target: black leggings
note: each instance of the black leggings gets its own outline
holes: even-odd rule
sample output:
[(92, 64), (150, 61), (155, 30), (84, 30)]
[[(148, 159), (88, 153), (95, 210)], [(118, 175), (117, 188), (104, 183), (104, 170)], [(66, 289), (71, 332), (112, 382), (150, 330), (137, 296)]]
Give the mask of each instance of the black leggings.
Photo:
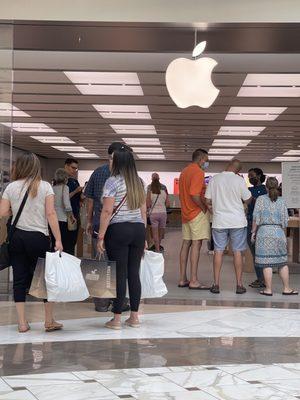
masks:
[(114, 301), (114, 312), (117, 314), (121, 314), (126, 294), (126, 280), (128, 279), (129, 294), (130, 300), (131, 311), (137, 312), (139, 308), (141, 293), (141, 285), (139, 275), (140, 264), (144, 249), (145, 241), (145, 226), (141, 223), (133, 223), (125, 222), (123, 223), (116, 223), (109, 226), (105, 238), (105, 244), (108, 257), (110, 261), (116, 261), (117, 293), (117, 297)]
[(11, 262), (13, 269), (13, 279), (14, 301), (17, 302), (25, 302), (27, 292), (30, 287), (32, 279), (38, 258), (46, 258), (46, 252), (50, 250), (50, 242), (49, 237), (40, 232), (24, 231), (25, 230), (16, 229), (10, 242), (9, 251), (10, 249)]

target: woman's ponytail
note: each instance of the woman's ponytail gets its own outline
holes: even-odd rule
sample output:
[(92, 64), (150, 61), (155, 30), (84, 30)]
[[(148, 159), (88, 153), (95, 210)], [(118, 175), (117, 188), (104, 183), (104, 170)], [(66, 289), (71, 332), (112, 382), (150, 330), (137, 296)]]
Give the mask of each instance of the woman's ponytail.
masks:
[(278, 180), (274, 177), (269, 177), (267, 180), (266, 185), (268, 192), (269, 197), (272, 202), (276, 202), (279, 196), (279, 192), (278, 187), (279, 187)]

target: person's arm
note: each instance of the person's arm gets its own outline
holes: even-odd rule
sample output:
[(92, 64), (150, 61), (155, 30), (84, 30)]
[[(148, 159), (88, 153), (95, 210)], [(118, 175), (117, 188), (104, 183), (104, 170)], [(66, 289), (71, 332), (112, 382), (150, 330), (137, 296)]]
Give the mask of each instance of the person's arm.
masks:
[(204, 198), (200, 197), (203, 189), (204, 181), (204, 173), (200, 174), (199, 170), (199, 174), (195, 174), (192, 178), (191, 180), (189, 192), (192, 199), (195, 204), (198, 205), (201, 210), (206, 214), (207, 208)]
[(4, 198), (2, 198), (0, 202), (0, 218), (10, 216), (11, 214), (11, 205), (9, 200)]
[(102, 211), (100, 217), (100, 230), (98, 236), (98, 246), (97, 244), (98, 249), (101, 254), (105, 251), (104, 240), (105, 235), (110, 222), (111, 217), (113, 213), (114, 204), (115, 202), (115, 198), (113, 197), (106, 197), (104, 198), (103, 199), (103, 204)]
[(213, 213), (212, 204), (212, 200), (207, 198), (206, 199), (206, 203), (208, 210), (211, 214)]
[(69, 195), (71, 200), (76, 194), (81, 193), (83, 188), (80, 186), (76, 187), (71, 193), (71, 189), (69, 185), (68, 183), (67, 187), (68, 185), (70, 193)]
[(57, 216), (54, 205), (54, 195), (51, 194), (46, 197), (45, 201), (45, 205), (46, 217), (49, 224), (52, 232), (55, 239), (55, 250), (60, 252), (63, 251), (63, 248), (61, 240), (61, 235), (58, 221)]
[(170, 201), (168, 193), (166, 191), (166, 201), (165, 202), (166, 208), (170, 208)]
[(202, 195), (193, 195), (191, 196), (193, 201), (193, 202), (199, 206), (204, 213), (206, 213), (207, 209), (207, 206), (204, 200), (201, 196)]
[(241, 197), (243, 202), (247, 205), (251, 203), (252, 199), (252, 195), (247, 186), (244, 180), (242, 180), (241, 189)]
[(87, 223), (86, 232), (89, 234), (93, 234), (93, 216), (94, 200), (91, 198), (87, 198)]
[(63, 202), (67, 216), (71, 216), (73, 218), (71, 218), (74, 224), (76, 220), (73, 214), (72, 208), (69, 195), (69, 189), (67, 185), (64, 185), (63, 190)]
[(147, 192), (146, 203), (146, 208), (149, 209), (151, 208), (152, 204), (151, 195), (151, 191), (148, 190)]
[(145, 225), (146, 228), (147, 226), (147, 210), (146, 203), (144, 203), (140, 209), (141, 211), (141, 215)]

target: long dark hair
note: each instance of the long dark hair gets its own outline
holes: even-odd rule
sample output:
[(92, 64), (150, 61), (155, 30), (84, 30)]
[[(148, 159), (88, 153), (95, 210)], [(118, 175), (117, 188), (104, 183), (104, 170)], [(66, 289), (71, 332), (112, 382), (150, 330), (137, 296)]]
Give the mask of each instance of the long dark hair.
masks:
[(127, 192), (127, 202), (129, 210), (134, 210), (140, 208), (145, 202), (146, 197), (144, 188), (142, 182), (137, 173), (135, 161), (132, 153), (125, 145), (124, 148), (119, 149), (113, 152), (113, 161), (111, 174), (114, 176), (121, 175), (125, 180)]
[(153, 179), (150, 187), (151, 188), (151, 192), (154, 194), (160, 194), (161, 192), (161, 185), (159, 179)]
[(269, 177), (267, 180), (266, 185), (268, 192), (269, 198), (270, 198), (272, 202), (276, 202), (278, 198), (279, 194), (279, 185), (278, 180), (274, 177)]

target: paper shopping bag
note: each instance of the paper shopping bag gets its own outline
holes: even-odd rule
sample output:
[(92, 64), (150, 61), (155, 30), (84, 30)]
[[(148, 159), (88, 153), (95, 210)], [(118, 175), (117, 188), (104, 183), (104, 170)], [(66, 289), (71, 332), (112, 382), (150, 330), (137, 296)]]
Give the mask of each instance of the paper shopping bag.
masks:
[(82, 273), (90, 295), (91, 297), (102, 298), (116, 298), (116, 263), (111, 261), (105, 260), (101, 260), (83, 259), (81, 262)]
[(45, 259), (41, 258), (38, 258), (37, 264), (34, 273), (32, 281), (29, 292), (30, 295), (41, 299), (47, 299), (47, 293), (45, 277)]

